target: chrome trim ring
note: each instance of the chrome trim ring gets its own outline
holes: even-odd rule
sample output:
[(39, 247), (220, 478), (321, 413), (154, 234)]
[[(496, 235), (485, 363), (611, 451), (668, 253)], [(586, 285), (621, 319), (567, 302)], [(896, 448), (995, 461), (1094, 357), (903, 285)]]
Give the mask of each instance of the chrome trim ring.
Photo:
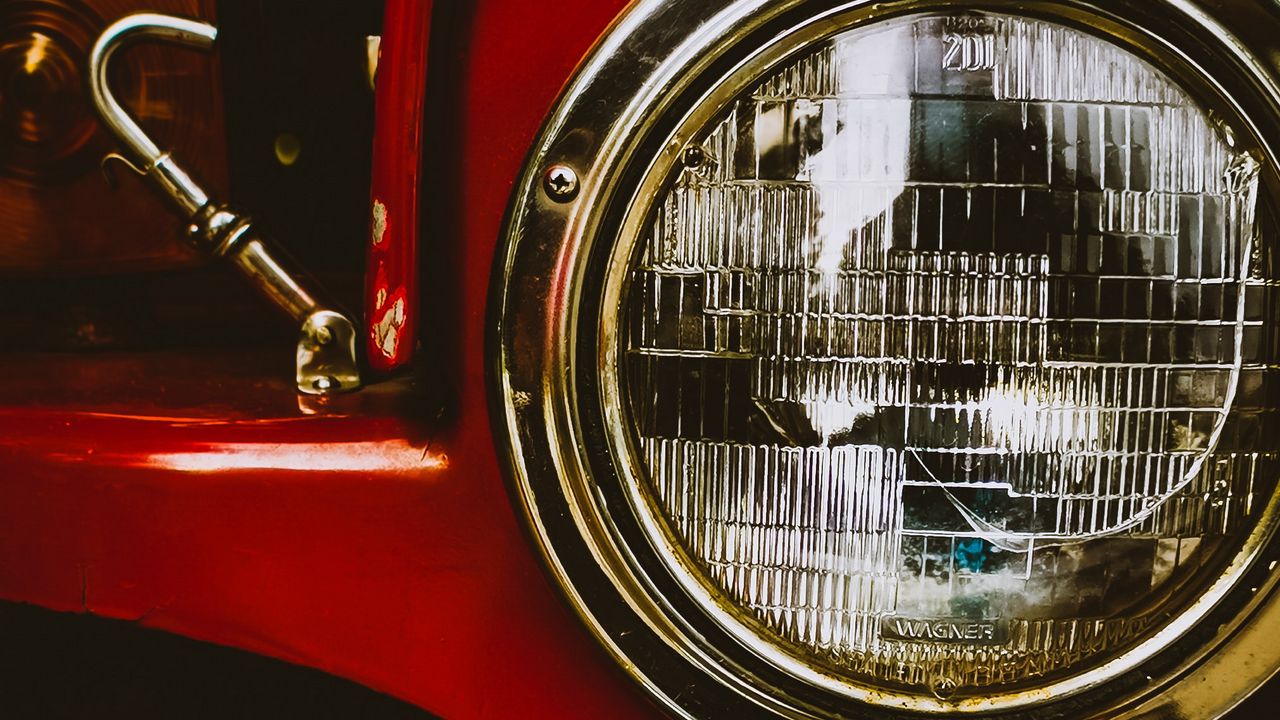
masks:
[[(610, 372), (603, 318), (618, 307), (605, 282), (608, 267), (629, 258), (629, 249), (614, 247), (631, 207), (648, 201), (635, 195), (644, 177), (675, 162), (690, 114), (737, 93), (752, 67), (765, 67), (795, 48), (779, 39), (816, 36), (899, 15), (961, 8), (1019, 14), (1087, 27), (1168, 70), (1225, 119), (1263, 160), (1267, 188), (1275, 188), (1280, 128), (1280, 79), (1271, 62), (1240, 41), (1270, 17), (1262, 10), (1215, 18), (1201, 4), (1179, 0), (1098, 4), (1087, 2), (820, 2), (747, 0), (711, 2), (641, 0), (624, 13), (583, 63), (541, 131), (513, 197), (495, 267), (490, 309), (490, 385), (497, 443), (504, 449), (515, 501), (552, 575), (581, 619), (615, 660), (668, 710), (680, 716), (931, 717), (952, 713), (1013, 718), (1142, 717), (1169, 711), (1199, 717), (1223, 713), (1280, 666), (1280, 650), (1266, 645), (1280, 612), (1275, 573), (1280, 544), (1272, 531), (1279, 508), (1275, 497), (1227, 581), (1207, 591), (1195, 625), (1160, 633), (1127, 661), (1028, 691), (951, 703), (882, 693), (805, 668), (755, 640), (730, 607), (690, 596), (700, 591), (676, 570), (681, 553), (668, 546), (617, 475), (627, 466), (614, 450), (625, 446), (619, 418), (606, 412)], [(544, 178), (552, 167), (567, 169), (577, 180), (572, 197), (550, 195)]]

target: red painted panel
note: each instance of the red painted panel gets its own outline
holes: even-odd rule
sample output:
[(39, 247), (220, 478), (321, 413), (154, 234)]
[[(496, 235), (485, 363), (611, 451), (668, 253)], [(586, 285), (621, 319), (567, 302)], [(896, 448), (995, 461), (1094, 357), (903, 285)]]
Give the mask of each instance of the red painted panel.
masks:
[(421, 222), (419, 214), (420, 164), (426, 86), (431, 0), (390, 0), (386, 2), (375, 97), (376, 107), (371, 193), (370, 232), (367, 248), (365, 316), (366, 320), (365, 346), (368, 363), (376, 373), (386, 373), (407, 365), (413, 356), (418, 321), (417, 252)]
[(299, 412), (289, 386), (287, 343), (250, 358), (193, 351), (129, 355), (0, 356), (6, 382), (0, 402), (0, 597), (66, 610), (85, 610), (312, 665), (403, 698), (449, 718), (644, 718), (657, 712), (595, 645), (552, 589), (517, 522), (495, 457), (485, 399), (484, 322), (491, 262), (507, 198), (535, 132), (571, 70), (622, 5), (621, 0), (565, 0), (553, 8), (520, 0), (493, 0), (466, 5), (438, 35), (451, 41), (432, 61), (446, 64), (453, 82), (431, 90), (426, 107), (451, 114), (456, 136), (425, 139), (428, 174), (447, 178), (458, 200), (438, 224), (448, 232), (430, 237), (457, 288), (433, 313), (448, 313), (453, 330), (430, 348), (451, 373), (419, 379), (448, 385), (457, 407), (443, 420), (417, 406), (402, 410), (403, 392), (375, 387), (316, 416)]

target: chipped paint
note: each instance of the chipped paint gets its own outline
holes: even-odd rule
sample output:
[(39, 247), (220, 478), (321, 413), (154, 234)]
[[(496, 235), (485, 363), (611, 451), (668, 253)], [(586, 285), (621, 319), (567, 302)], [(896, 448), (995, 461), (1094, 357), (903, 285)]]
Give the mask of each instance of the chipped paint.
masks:
[(372, 206), (372, 241), (375, 246), (381, 244), (384, 240), (387, 227), (387, 209), (385, 204), (381, 201), (375, 199)]
[(376, 347), (387, 358), (394, 359), (398, 349), (401, 331), (404, 326), (406, 318), (405, 299), (402, 297), (397, 299), (373, 325), (372, 331)]

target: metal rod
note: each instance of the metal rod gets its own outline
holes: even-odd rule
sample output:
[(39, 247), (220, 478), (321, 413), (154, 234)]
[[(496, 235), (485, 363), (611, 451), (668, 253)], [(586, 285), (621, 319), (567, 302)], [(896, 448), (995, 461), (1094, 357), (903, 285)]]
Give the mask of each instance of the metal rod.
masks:
[(203, 188), (151, 140), (116, 100), (109, 86), (108, 67), (115, 52), (126, 43), (141, 40), (177, 42), (202, 49), (212, 48), (218, 29), (204, 22), (158, 14), (136, 14), (111, 24), (97, 40), (89, 55), (90, 96), (101, 119), (123, 148), (122, 158), (165, 196), (190, 223), (190, 240), (210, 255), (228, 258), (260, 291), (301, 325), (297, 346), (297, 389), (306, 394), (326, 394), (357, 389), (361, 383), (355, 351), (356, 328), (349, 318), (322, 301), (293, 274), (289, 273), (277, 254), (255, 230), (248, 218), (212, 202)]

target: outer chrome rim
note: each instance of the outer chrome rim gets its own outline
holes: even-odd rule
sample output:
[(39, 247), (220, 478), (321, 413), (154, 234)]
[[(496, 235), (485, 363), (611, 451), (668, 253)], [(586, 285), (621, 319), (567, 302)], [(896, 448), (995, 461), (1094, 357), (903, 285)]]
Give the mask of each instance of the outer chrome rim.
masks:
[[(682, 553), (651, 543), (656, 527), (616, 480), (617, 464), (608, 447), (626, 447), (622, 418), (602, 412), (598, 392), (610, 393), (611, 358), (598, 352), (610, 342), (608, 331), (598, 338), (601, 313), (616, 310), (617, 295), (601, 298), (602, 266), (627, 261), (627, 249), (611, 246), (639, 180), (654, 165), (671, 164), (682, 145), (663, 142), (689, 108), (699, 105), (699, 83), (724, 77), (776, 37), (802, 25), (820, 26), (838, 15), (861, 22), (899, 14), (956, 8), (946, 2), (766, 2), (762, 0), (717, 3), (640, 1), (624, 14), (588, 57), (543, 128), (514, 195), (494, 276), (490, 329), (491, 389), (499, 446), (505, 448), (517, 504), (548, 567), (578, 615), (610, 654), (663, 704), (677, 714), (764, 712), (786, 716), (918, 717), (950, 712), (1011, 712), (1010, 717), (1140, 717), (1158, 709), (1177, 709), (1197, 717), (1224, 712), (1280, 666), (1280, 649), (1267, 647), (1266, 636), (1280, 626), (1280, 595), (1269, 567), (1279, 555), (1270, 531), (1280, 510), (1274, 497), (1242, 552), (1206, 595), (1179, 618), (1200, 617), (1199, 629), (1172, 624), (1108, 663), (1053, 685), (992, 699), (941, 703), (888, 695), (798, 667), (763, 642), (738, 642), (733, 608), (690, 600), (697, 589), (668, 570)], [(1215, 20), (1185, 0), (1163, 0), (1104, 8), (1077, 1), (1059, 3), (967, 2), (962, 7), (1025, 14), (1098, 27), (1118, 41), (1203, 86), (1196, 88), (1256, 142), (1270, 172), (1275, 168), (1280, 87), (1263, 62), (1234, 37), (1229, 18)], [(566, 200), (544, 189), (544, 172), (561, 165), (577, 175), (576, 195)], [(895, 706), (896, 711), (848, 702), (849, 698)], [(1070, 693), (1069, 704), (1049, 704)]]

